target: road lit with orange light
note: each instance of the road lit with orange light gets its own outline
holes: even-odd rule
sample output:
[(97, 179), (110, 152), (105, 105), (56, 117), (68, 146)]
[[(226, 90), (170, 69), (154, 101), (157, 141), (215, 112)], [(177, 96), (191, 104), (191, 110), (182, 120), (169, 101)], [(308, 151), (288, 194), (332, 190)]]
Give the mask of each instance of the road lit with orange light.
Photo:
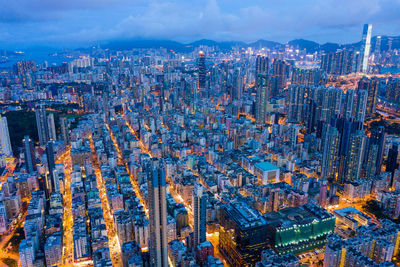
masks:
[[(167, 181), (170, 183), (171, 187), (171, 194), (174, 199), (177, 203), (182, 203), (185, 207), (188, 213), (189, 220), (189, 224), (193, 230), (194, 226), (194, 216), (192, 212), (192, 207), (188, 204), (186, 203), (182, 197), (177, 191), (174, 184), (170, 181)], [(218, 230), (217, 230), (210, 234), (207, 234), (207, 240), (211, 242), (214, 247), (214, 255), (220, 259), (224, 264), (224, 266), (229, 266), (225, 260), (220, 253), (218, 248), (219, 238), (219, 234)], [(127, 120), (125, 118), (125, 122), (128, 127), (129, 128), (131, 133), (136, 136), (139, 141), (140, 149), (141, 147), (142, 152), (149, 154), (152, 158), (152, 156), (142, 143), (135, 132), (132, 128)], [(138, 188), (138, 187), (133, 185), (138, 196), (141, 198)], [(115, 145), (117, 146), (117, 143), (110, 130), (111, 136), (111, 137)], [(131, 175), (131, 179), (132, 181), (132, 177)]]
[[(139, 186), (135, 180), (134, 179), (125, 161), (123, 160), (122, 153), (119, 148), (118, 144), (115, 137), (110, 129), (109, 125), (107, 123), (107, 129), (109, 130), (110, 136), (116, 149), (118, 153), (118, 157), (121, 161), (121, 162), (125, 167), (126, 171), (130, 176), (130, 178), (131, 184), (134, 190), (136, 195), (139, 199), (144, 208), (144, 210), (147, 216), (149, 215), (148, 213), (148, 209), (146, 203), (143, 198), (140, 192)], [(132, 133), (134, 134), (134, 133), (131, 127), (128, 125)]]
[(113, 266), (122, 266), (122, 259), (121, 248), (116, 230), (115, 223), (114, 225), (114, 220), (108, 200), (106, 191), (105, 182), (102, 176), (98, 162), (97, 156), (95, 151), (93, 139), (91, 135), (89, 137), (93, 160), (98, 189), (99, 189), (99, 193), (101, 201), (101, 204), (105, 221), (108, 239), (109, 239), (109, 247)]
[(63, 203), (64, 210), (63, 211), (63, 231), (64, 235), (63, 240), (62, 263), (62, 266), (71, 266), (73, 259), (74, 255), (73, 238), (73, 222), (72, 207), (71, 184), (71, 171), (72, 169), (70, 152), (71, 148), (70, 146), (66, 148), (66, 150), (58, 159), (55, 163), (60, 163), (64, 164), (64, 169), (65, 173), (64, 182)]

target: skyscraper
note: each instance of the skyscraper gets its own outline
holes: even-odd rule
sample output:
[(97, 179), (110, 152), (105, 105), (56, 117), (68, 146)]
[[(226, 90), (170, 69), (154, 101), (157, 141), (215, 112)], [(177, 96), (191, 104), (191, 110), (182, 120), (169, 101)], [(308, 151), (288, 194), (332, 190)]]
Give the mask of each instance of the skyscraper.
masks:
[(258, 78), (257, 79), (257, 85), (256, 106), (256, 114), (255, 118), (257, 125), (262, 125), (266, 122), (267, 105), (269, 98), (270, 94), (268, 86), (269, 80), (269, 76), (266, 74), (259, 74)]
[(256, 59), (256, 65), (255, 78), (257, 79), (259, 74), (268, 74), (269, 70), (269, 61), (268, 57), (260, 56), (259, 54)]
[(395, 78), (389, 77), (386, 87), (386, 99), (393, 102), (400, 103), (400, 80), (399, 78)]
[(33, 263), (35, 259), (35, 249), (33, 245), (33, 242), (29, 239), (25, 239), (23, 240), (22, 240), (19, 246), (19, 255), (22, 267), (32, 267), (34, 266)]
[(393, 176), (394, 170), (395, 170), (398, 168), (399, 164), (397, 163), (398, 155), (398, 144), (393, 144), (391, 148), (390, 148), (388, 152), (388, 156), (386, 164), (386, 172), (390, 172)]
[(198, 89), (205, 89), (206, 85), (206, 72), (205, 57), (205, 53), (202, 51), (199, 52), (198, 63), (198, 72), (199, 78), (198, 85)]
[(50, 140), (49, 133), (48, 123), (46, 115), (46, 111), (44, 107), (41, 105), (40, 105), (36, 107), (35, 111), (37, 128), (38, 132), (39, 140), (41, 146), (46, 146), (47, 142)]
[(362, 62), (361, 67), (361, 72), (366, 73), (368, 70), (368, 60), (370, 52), (371, 46), (371, 40), (372, 24), (365, 24), (363, 28), (363, 31), (361, 45), (361, 52), (362, 56), (361, 58)]
[[(369, 144), (369, 151), (368, 153), (376, 154), (376, 159), (374, 160), (375, 164), (374, 171), (375, 169), (375, 174), (380, 174), (383, 161), (383, 156), (385, 147), (386, 139), (386, 134), (384, 126), (381, 126), (377, 128), (372, 130), (371, 133)], [(374, 151), (375, 148), (378, 151)]]
[(278, 87), (278, 92), (284, 88), (285, 88), (286, 84), (286, 75), (287, 65), (285, 61), (283, 60), (277, 60), (275, 59), (272, 66), (273, 68), (273, 77), (277, 77), (279, 78)]
[(51, 187), (50, 188), (46, 188), (46, 191), (48, 191), (50, 196), (50, 193), (54, 192), (56, 187), (55, 188), (57, 181), (56, 183), (55, 178), (53, 172), (55, 168), (55, 161), (54, 154), (53, 141), (48, 141), (46, 148), (47, 164), (49, 176), (50, 184)]
[(69, 142), (69, 138), (70, 138), (68, 130), (68, 121), (66, 117), (62, 117), (60, 118), (61, 130), (62, 136), (65, 143), (68, 144)]
[(338, 150), (339, 140), (339, 135), (338, 131), (335, 127), (329, 126), (328, 127), (324, 144), (322, 160), (321, 173), (321, 177), (326, 178), (334, 178), (336, 173), (337, 161)]
[(361, 174), (361, 168), (363, 161), (365, 150), (366, 141), (366, 137), (362, 130), (358, 130), (351, 136), (350, 140), (348, 154), (347, 152), (346, 165), (344, 175), (344, 181), (348, 181), (355, 180), (359, 179)]
[(105, 117), (106, 121), (108, 121), (109, 113), (108, 94), (108, 91), (107, 86), (104, 86), (102, 91), (103, 105)]
[(287, 103), (288, 107), (287, 106), (288, 112), (288, 121), (291, 122), (300, 122), (307, 116), (305, 116), (307, 108), (307, 102), (309, 102), (308, 97), (309, 99), (310, 93), (310, 88), (306, 86), (300, 85), (290, 85), (288, 91), (288, 99)]
[(57, 266), (61, 264), (62, 262), (62, 248), (63, 248), (62, 244), (62, 240), (61, 236), (57, 234), (53, 234), (48, 237), (44, 246), (45, 255), (46, 263), (47, 266)]
[(252, 266), (261, 259), (261, 251), (267, 248), (268, 244), (267, 237), (269, 231), (267, 222), (263, 216), (257, 211), (252, 208), (245, 202), (234, 201), (221, 206), (221, 215), (219, 235), (219, 249), (223, 254), (227, 255), (226, 259), (231, 266)]
[(9, 224), (8, 221), (6, 207), (3, 203), (5, 202), (0, 202), (0, 233), (2, 233), (3, 234), (7, 232)]
[(196, 248), (197, 246), (205, 241), (206, 241), (206, 207), (207, 203), (206, 196), (204, 191), (204, 187), (200, 184), (199, 183), (195, 183), (193, 193), (193, 201), (194, 227), (194, 242), (193, 246)]
[(147, 167), (148, 181), (148, 196), (149, 208), (150, 230), (150, 266), (167, 267), (168, 265), (168, 251), (167, 221), (166, 196), (166, 181), (165, 170), (162, 161), (156, 158), (152, 158), (152, 160)]
[(11, 156), (12, 156), (12, 150), (10, 140), (8, 127), (7, 118), (5, 117), (0, 116), (0, 139), (1, 151), (0, 153), (8, 157)]
[(36, 170), (36, 164), (34, 150), (32, 141), (28, 135), (25, 135), (23, 141), (24, 151), (24, 155), (26, 171), (29, 173), (30, 173)]
[(368, 94), (367, 98), (366, 109), (366, 115), (370, 115), (374, 113), (375, 113), (376, 109), (377, 100), (378, 96), (377, 97), (379, 86), (379, 80), (376, 78), (370, 79), (366, 77), (363, 77), (358, 83), (358, 90), (366, 90)]
[(243, 79), (241, 75), (241, 71), (240, 68), (237, 68), (234, 72), (233, 77), (232, 90), (231, 97), (235, 100), (237, 100), (241, 98), (243, 93)]
[(321, 56), (321, 69), (325, 71), (327, 74), (340, 75), (344, 75), (348, 74), (352, 72), (353, 65), (353, 61), (354, 53), (351, 51), (345, 49), (343, 50), (339, 50), (335, 52), (330, 52)]
[(327, 187), (328, 181), (326, 179), (323, 179), (319, 180), (320, 189), (318, 201), (319, 205), (322, 205), (320, 206), (325, 207), (327, 203)]
[(51, 113), (47, 116), (47, 120), (49, 132), (49, 136), (50, 140), (56, 141), (57, 140), (55, 124), (54, 119), (54, 115), (55, 114)]

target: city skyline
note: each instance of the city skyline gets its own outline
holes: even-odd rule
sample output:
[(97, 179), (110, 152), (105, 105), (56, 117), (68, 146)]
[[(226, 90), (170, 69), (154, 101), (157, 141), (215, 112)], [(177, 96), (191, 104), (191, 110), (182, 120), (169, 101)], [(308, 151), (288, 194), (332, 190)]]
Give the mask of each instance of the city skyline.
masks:
[(217, 41), (241, 41), (250, 42), (262, 39), (285, 43), (291, 40), (301, 38), (308, 39), (321, 43), (331, 42), (340, 43), (350, 43), (358, 41), (360, 35), (359, 27), (365, 23), (370, 23), (374, 25), (373, 35), (381, 35), (396, 36), (400, 29), (400, 21), (395, 11), (400, 8), (400, 3), (395, 0), (378, 1), (374, 0), (362, 1), (326, 1), (308, 0), (300, 4), (287, 0), (283, 3), (272, 1), (265, 2), (255, 1), (246, 2), (222, 0), (223, 1), (211, 0), (195, 2), (178, 0), (174, 1), (134, 1), (120, 0), (116, 1), (106, 0), (98, 1), (88, 0), (60, 3), (44, 0), (28, 1), (4, 1), (0, 17), (0, 25), (4, 30), (0, 36), (0, 41), (6, 44), (4, 48), (17, 47), (21, 48), (33, 45), (45, 45), (67, 47), (86, 46), (111, 40), (150, 39), (172, 40), (187, 43), (201, 39), (213, 39)]
[[(19, 0), (4, 4), (0, 14), (0, 26), (8, 25), (0, 35), (0, 45), (7, 34), (12, 33), (4, 44), (11, 47), (21, 42), (38, 50), (0, 50), (0, 265), (12, 267), (132, 267), (301, 267), (400, 267), (400, 37), (384, 36), (389, 32), (400, 33), (398, 11), (400, 0), (341, 0), (267, 1), (208, 0), (193, 2), (178, 0), (73, 0), (66, 2), (47, 0)], [(335, 43), (319, 44), (305, 39), (340, 40), (352, 43), (343, 46)], [(284, 43), (263, 40), (248, 44), (256, 35), (269, 40), (276, 38), (284, 42), (293, 36), (299, 39)], [(60, 44), (78, 49), (49, 48)], [(217, 42), (230, 39), (236, 42)]]

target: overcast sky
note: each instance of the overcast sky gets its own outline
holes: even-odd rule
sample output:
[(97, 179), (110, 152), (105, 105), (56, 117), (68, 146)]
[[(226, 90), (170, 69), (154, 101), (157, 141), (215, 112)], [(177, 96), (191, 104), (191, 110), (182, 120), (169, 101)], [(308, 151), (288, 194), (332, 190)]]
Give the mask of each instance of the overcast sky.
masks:
[(0, 47), (24, 47), (32, 45), (43, 45), (71, 47), (93, 44), (99, 41), (136, 38), (157, 39), (167, 39), (185, 42), (189, 42), (205, 38), (219, 41), (226, 40), (238, 40), (248, 42), (263, 39), (284, 42), (298, 38), (308, 39), (322, 43), (327, 42), (349, 43), (358, 41), (361, 37), (362, 25), (366, 23), (373, 23), (373, 35), (400, 35), (400, 0), (194, 0), (0, 0)]

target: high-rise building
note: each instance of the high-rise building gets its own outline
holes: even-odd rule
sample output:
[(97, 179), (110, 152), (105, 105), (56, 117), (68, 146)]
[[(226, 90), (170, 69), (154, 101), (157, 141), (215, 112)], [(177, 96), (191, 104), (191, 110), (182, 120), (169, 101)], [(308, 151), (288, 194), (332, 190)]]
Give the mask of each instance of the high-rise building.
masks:
[(5, 117), (0, 116), (0, 142), (1, 148), (0, 146), (1, 151), (0, 153), (8, 157), (12, 156), (12, 149), (10, 140), (8, 127), (7, 118)]
[(30, 239), (26, 239), (22, 240), (19, 246), (19, 254), (21, 265), (23, 267), (32, 267), (34, 266), (35, 256), (35, 251), (33, 243)]
[(335, 176), (337, 169), (337, 163), (339, 143), (339, 134), (338, 130), (334, 127), (330, 126), (328, 126), (325, 139), (322, 158), (321, 171), (321, 177), (326, 178), (335, 178)]
[(147, 167), (148, 179), (148, 196), (149, 208), (150, 230), (150, 262), (151, 266), (164, 267), (168, 267), (168, 252), (167, 219), (166, 196), (166, 181), (165, 170), (162, 161), (156, 158), (152, 158), (152, 160)]
[(206, 241), (206, 211), (207, 201), (203, 186), (199, 183), (195, 183), (193, 191), (193, 199), (192, 206), (193, 204), (194, 226), (194, 242), (193, 246), (196, 247), (200, 244)]
[(350, 137), (350, 141), (346, 158), (346, 164), (344, 172), (344, 181), (359, 180), (361, 173), (361, 169), (364, 157), (366, 142), (366, 137), (362, 130), (358, 130)]
[(278, 90), (279, 92), (286, 87), (286, 81), (287, 65), (285, 61), (281, 60), (274, 60), (273, 65), (272, 63), (273, 72), (273, 76), (279, 78), (278, 87), (279, 88)]
[(266, 120), (267, 108), (268, 101), (270, 96), (269, 85), (269, 76), (266, 74), (260, 74), (257, 79), (257, 86), (256, 107), (256, 114), (255, 118), (256, 122), (259, 126), (264, 124)]
[(339, 135), (339, 148), (338, 153), (337, 174), (339, 182), (342, 179), (345, 168), (347, 165), (347, 157), (349, 149), (351, 136), (358, 130), (362, 129), (362, 123), (358, 121), (352, 119), (338, 118), (332, 118), (330, 124), (338, 129)]
[(255, 76), (257, 80), (258, 75), (261, 74), (268, 74), (269, 70), (269, 61), (268, 57), (260, 56), (259, 54), (256, 59), (256, 67)]
[(68, 130), (68, 119), (66, 117), (62, 117), (60, 118), (61, 130), (62, 136), (65, 143), (66, 144), (68, 144), (70, 140), (70, 138)]
[(359, 81), (358, 86), (358, 90), (366, 90), (368, 94), (367, 102), (366, 107), (366, 114), (369, 115), (375, 113), (378, 96), (377, 96), (379, 88), (379, 80), (376, 78), (370, 79), (366, 77), (364, 77)]
[(278, 212), (272, 212), (263, 214), (268, 226), (267, 234), (271, 246), (280, 256), (291, 253), (297, 254), (317, 248), (321, 248), (325, 245), (328, 234), (332, 233), (335, 227), (335, 216), (320, 206), (312, 204), (306, 204), (301, 206), (282, 209)]
[(46, 262), (46, 266), (57, 266), (61, 264), (62, 262), (62, 248), (63, 248), (61, 235), (59, 234), (54, 234), (47, 237), (44, 247), (45, 256)]
[(237, 100), (241, 98), (243, 93), (243, 85), (244, 87), (243, 81), (243, 77), (241, 76), (241, 72), (240, 68), (238, 68), (234, 71), (233, 76), (232, 90), (231, 97), (234, 99), (232, 100)]
[(27, 135), (26, 135), (23, 140), (24, 152), (25, 167), (27, 172), (30, 173), (36, 170), (36, 163), (34, 151), (33, 143), (29, 136)]
[(261, 252), (267, 248), (267, 223), (263, 216), (257, 211), (251, 208), (246, 202), (231, 202), (222, 206), (219, 237), (219, 249), (226, 258), (228, 262), (231, 266), (250, 266), (261, 260)]
[(400, 79), (398, 78), (394, 78), (390, 77), (387, 82), (386, 87), (386, 99), (393, 102), (400, 103)]
[(327, 202), (327, 187), (328, 181), (326, 179), (323, 179), (319, 180), (319, 182), (320, 188), (318, 202), (322, 207), (326, 206)]
[(366, 114), (366, 110), (368, 99), (368, 94), (366, 90), (357, 90), (353, 108), (353, 117), (355, 121), (364, 122)]
[(103, 88), (102, 92), (103, 104), (103, 109), (105, 116), (106, 121), (108, 121), (109, 114), (109, 110), (108, 95), (108, 91), (109, 91), (107, 86), (104, 85)]
[(294, 85), (290, 85), (288, 91), (288, 98), (287, 103), (288, 107), (288, 121), (291, 122), (302, 122), (306, 115), (308, 100), (311, 91), (309, 87), (302, 85), (298, 86)]
[[(383, 163), (383, 158), (386, 140), (386, 136), (385, 127), (381, 126), (377, 128), (372, 130), (369, 142), (369, 146), (368, 153), (376, 154), (375, 163), (375, 173), (373, 174), (380, 174), (382, 165)], [(373, 150), (376, 149), (376, 151)]]
[(117, 231), (117, 234), (119, 238), (120, 243), (123, 244), (134, 240), (134, 233), (133, 222), (131, 217), (129, 213), (124, 211), (123, 209), (119, 209), (121, 210), (116, 210), (114, 213), (114, 219)]
[(4, 202), (0, 202), (0, 233), (2, 233), (3, 234), (7, 232), (8, 228), (8, 222), (7, 211), (6, 206), (2, 203)]
[(40, 105), (36, 107), (35, 111), (36, 117), (36, 121), (39, 139), (40, 145), (44, 147), (50, 139), (48, 124), (45, 108), (41, 105)]
[(206, 70), (205, 53), (202, 51), (199, 52), (198, 61), (198, 73), (199, 77), (198, 84), (198, 89), (205, 89), (206, 85)]
[(325, 84), (325, 78), (321, 71), (321, 69), (317, 68), (313, 69), (297, 68), (297, 67), (292, 70), (291, 84), (300, 85), (312, 85), (316, 86), (320, 85)]
[(321, 56), (321, 68), (324, 72), (328, 74), (339, 75), (345, 75), (351, 73), (353, 68), (353, 61), (354, 53), (351, 51), (345, 49), (343, 50), (339, 50), (335, 52), (330, 52)]
[(399, 165), (397, 162), (399, 152), (398, 150), (398, 146), (397, 144), (393, 144), (391, 148), (390, 148), (388, 152), (388, 156), (386, 164), (386, 172), (390, 172), (393, 174), (396, 169), (397, 169)]
[(50, 188), (45, 189), (48, 191), (49, 195), (53, 192), (55, 191), (55, 187), (57, 183), (58, 185), (58, 181), (55, 181), (54, 172), (53, 174), (55, 167), (55, 161), (54, 152), (53, 141), (48, 141), (47, 145), (46, 146), (47, 166), (48, 174), (48, 179), (50, 182)]
[(366, 73), (368, 72), (368, 63), (371, 46), (371, 40), (372, 24), (365, 24), (363, 28), (362, 38), (361, 43), (361, 56), (362, 54), (361, 61), (362, 59), (361, 68), (361, 72)]
[(50, 140), (56, 141), (57, 140), (55, 124), (54, 119), (54, 115), (55, 114), (51, 113), (47, 116), (47, 120), (49, 132), (49, 136)]

